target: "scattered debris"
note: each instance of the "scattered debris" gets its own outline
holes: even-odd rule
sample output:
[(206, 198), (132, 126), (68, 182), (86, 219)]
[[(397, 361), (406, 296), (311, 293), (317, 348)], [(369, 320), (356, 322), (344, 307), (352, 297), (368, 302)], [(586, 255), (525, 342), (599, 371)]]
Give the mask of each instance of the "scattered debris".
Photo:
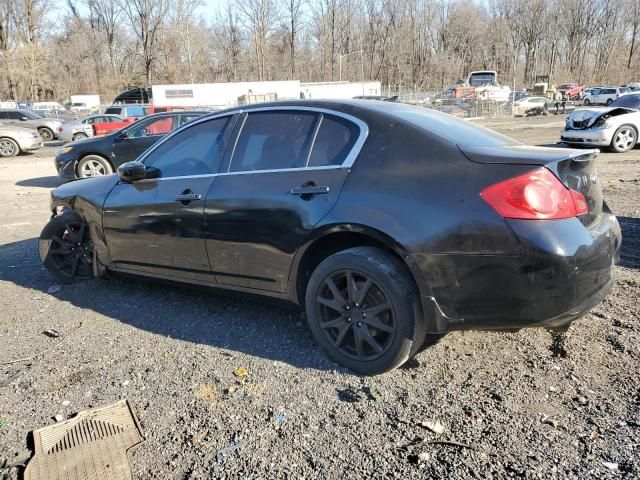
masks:
[(555, 428), (557, 428), (558, 424), (556, 420), (553, 419), (549, 416), (543, 413), (541, 421), (543, 424), (547, 424), (552, 426)]
[(43, 331), (43, 334), (51, 338), (57, 338), (60, 336), (59, 332), (54, 329), (47, 329)]
[(443, 425), (438, 421), (434, 422), (428, 421), (423, 421), (419, 423), (420, 426), (426, 428), (439, 435), (443, 433), (445, 429)]
[(619, 463), (604, 461), (603, 460), (602, 465), (611, 470), (617, 470), (619, 465), (617, 464)]
[(248, 375), (249, 373), (248, 369), (244, 367), (238, 367), (233, 371), (233, 375), (237, 377), (243, 377)]
[(56, 422), (62, 422), (64, 420), (64, 416), (61, 414), (57, 414), (53, 417)]
[(196, 397), (201, 400), (207, 403), (209, 407), (213, 408), (217, 406), (218, 402), (218, 394), (214, 387), (209, 385), (205, 385), (200, 387), (196, 393)]
[(6, 419), (2, 418), (0, 418), (0, 428), (7, 424), (9, 422)]
[(588, 404), (588, 400), (584, 396), (580, 396), (577, 398), (577, 402), (581, 405), (586, 405)]
[(58, 292), (61, 290), (61, 286), (58, 284), (53, 284), (55, 285), (51, 285), (47, 290), (47, 291), (49, 294), (53, 294)]
[(284, 407), (279, 407), (274, 414), (274, 418), (276, 422), (276, 428), (278, 428), (283, 425), (287, 421), (287, 417), (285, 412)]
[(443, 440), (441, 441), (430, 441), (426, 442), (427, 444), (436, 445), (443, 445), (452, 446), (469, 449), (473, 449), (473, 447), (467, 444), (461, 443), (462, 442), (450, 441)]
[(121, 382), (121, 386), (123, 387), (127, 387), (129, 385), (130, 381), (128, 380), (123, 380), (125, 381)]
[(225, 454), (231, 453), (242, 448), (244, 446), (244, 442), (240, 441), (229, 446), (218, 450), (216, 458), (217, 458), (217, 462), (221, 462), (221, 461)]
[(62, 406), (65, 407), (69, 406), (70, 405), (70, 401), (66, 400), (65, 399), (62, 403)]

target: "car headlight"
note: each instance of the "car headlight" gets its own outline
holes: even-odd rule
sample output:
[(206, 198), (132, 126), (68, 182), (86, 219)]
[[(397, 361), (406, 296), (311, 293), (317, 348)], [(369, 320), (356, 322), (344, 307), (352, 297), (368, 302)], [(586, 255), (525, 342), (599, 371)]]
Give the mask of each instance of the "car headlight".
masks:
[(60, 148), (58, 152), (59, 154), (66, 153), (70, 152), (73, 148), (73, 146), (64, 146)]

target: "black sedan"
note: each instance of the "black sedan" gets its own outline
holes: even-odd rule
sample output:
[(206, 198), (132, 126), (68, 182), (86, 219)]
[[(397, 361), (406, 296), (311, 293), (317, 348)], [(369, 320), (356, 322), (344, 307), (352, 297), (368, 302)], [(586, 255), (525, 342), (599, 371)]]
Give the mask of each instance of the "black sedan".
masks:
[(596, 152), (526, 146), (473, 124), (432, 110), (392, 103), (350, 100), (346, 101), (297, 101), (242, 107), (205, 116), (171, 134), (133, 162), (122, 165), (117, 174), (69, 183), (52, 191), (52, 219), (41, 234), (39, 248), (43, 263), (62, 283), (117, 271), (286, 299), (304, 309), (315, 338), (333, 359), (360, 373), (377, 374), (402, 365), (424, 345), (429, 335), (460, 329), (508, 329), (539, 326), (564, 328), (599, 302), (608, 294), (621, 239), (619, 223), (606, 206), (596, 171)]
[(202, 111), (180, 111), (182, 112), (155, 114), (139, 120), (115, 132), (109, 134), (76, 141), (63, 146), (55, 158), (54, 163), (59, 176), (65, 180), (111, 174), (122, 164), (135, 159), (156, 142), (170, 132), (206, 113)]

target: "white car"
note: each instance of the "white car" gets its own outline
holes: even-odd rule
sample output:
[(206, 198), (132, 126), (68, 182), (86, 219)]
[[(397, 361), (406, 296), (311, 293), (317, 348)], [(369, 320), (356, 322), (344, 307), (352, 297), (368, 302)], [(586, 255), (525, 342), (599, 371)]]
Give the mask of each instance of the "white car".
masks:
[(544, 108), (546, 104), (551, 101), (545, 97), (526, 97), (521, 99), (514, 102), (513, 111), (513, 115), (516, 116), (526, 115), (528, 111), (532, 110), (536, 108)]
[(43, 141), (37, 131), (37, 130), (15, 126), (4, 125), (0, 125), (0, 157), (7, 157), (16, 156), (22, 153), (39, 149), (43, 146)]
[(629, 93), (630, 89), (626, 87), (603, 87), (593, 91), (589, 94), (585, 95), (584, 99), (584, 104), (588, 106), (592, 104), (602, 104), (609, 105), (623, 95)]
[(90, 115), (79, 121), (62, 124), (58, 129), (57, 135), (59, 139), (65, 142), (70, 142), (94, 136), (92, 124), (97, 123), (120, 122), (125, 120), (124, 118), (118, 115), (100, 114)]
[(625, 94), (607, 107), (600, 107), (582, 108), (574, 111), (567, 117), (565, 129), (561, 132), (561, 141), (571, 145), (580, 145), (604, 147), (608, 147), (611, 151), (621, 153), (633, 149), (637, 144), (640, 131), (640, 93)]

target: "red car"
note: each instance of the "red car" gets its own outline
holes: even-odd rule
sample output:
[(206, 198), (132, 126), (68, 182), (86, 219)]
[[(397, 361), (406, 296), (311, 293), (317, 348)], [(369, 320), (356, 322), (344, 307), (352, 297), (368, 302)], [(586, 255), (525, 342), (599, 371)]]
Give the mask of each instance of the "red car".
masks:
[(578, 98), (583, 91), (586, 87), (586, 85), (580, 85), (574, 82), (565, 83), (558, 86), (557, 89), (558, 92), (571, 98)]

